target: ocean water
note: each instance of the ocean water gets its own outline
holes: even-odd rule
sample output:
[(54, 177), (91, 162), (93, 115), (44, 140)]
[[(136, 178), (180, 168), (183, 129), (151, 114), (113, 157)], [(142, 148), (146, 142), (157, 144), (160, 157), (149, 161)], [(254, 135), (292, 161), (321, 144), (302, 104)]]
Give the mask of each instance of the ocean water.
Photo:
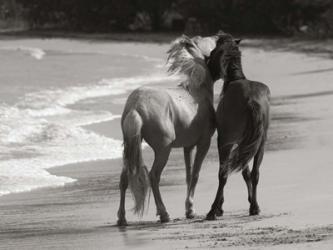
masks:
[[(46, 169), (53, 167), (68, 164), (87, 161), (118, 158), (122, 156), (122, 142), (93, 132), (84, 128), (86, 125), (120, 118), (120, 114), (111, 113), (107, 108), (96, 104), (102, 97), (115, 98), (128, 92), (141, 85), (174, 80), (165, 73), (165, 48), (158, 45), (122, 44), (106, 42), (90, 42), (56, 39), (48, 40), (34, 39), (0, 40), (0, 191), (0, 195), (31, 190), (42, 187), (60, 186), (76, 180), (66, 177), (51, 175)], [(80, 107), (80, 102), (88, 99), (92, 107)]]

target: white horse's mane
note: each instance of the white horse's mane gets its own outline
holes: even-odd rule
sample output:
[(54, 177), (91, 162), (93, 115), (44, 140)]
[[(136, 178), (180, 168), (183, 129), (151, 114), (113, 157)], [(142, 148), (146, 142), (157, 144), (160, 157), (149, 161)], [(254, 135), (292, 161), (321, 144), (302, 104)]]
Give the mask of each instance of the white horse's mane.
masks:
[(207, 66), (205, 62), (205, 57), (208, 57), (211, 51), (215, 46), (216, 41), (212, 37), (204, 38), (198, 36), (193, 38), (192, 39), (185, 35), (183, 35), (176, 39), (171, 45), (171, 47), (168, 51), (168, 57), (167, 61), (169, 66), (168, 71), (169, 72), (174, 74), (178, 73), (186, 75), (186, 80), (180, 84), (186, 87), (200, 87), (204, 83), (209, 80), (211, 80), (210, 73)]

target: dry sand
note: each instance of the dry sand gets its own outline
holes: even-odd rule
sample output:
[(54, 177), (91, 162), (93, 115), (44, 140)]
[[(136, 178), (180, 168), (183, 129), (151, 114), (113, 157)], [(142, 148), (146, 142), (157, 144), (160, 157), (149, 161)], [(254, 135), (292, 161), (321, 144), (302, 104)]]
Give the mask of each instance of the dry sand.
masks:
[[(231, 176), (227, 184), (225, 196), (224, 216), (213, 222), (202, 220), (209, 209), (217, 188), (218, 163), (215, 134), (211, 148), (203, 166), (195, 198), (195, 206), (198, 217), (192, 220), (184, 219), (185, 175), (182, 150), (175, 149), (162, 176), (161, 191), (172, 221), (166, 224), (161, 224), (157, 221), (153, 199), (151, 199), (149, 209), (142, 219), (133, 216), (130, 209), (133, 205), (129, 194), (127, 200), (127, 218), (130, 226), (123, 228), (115, 227), (119, 198), (118, 187), (121, 160), (99, 161), (60, 167), (49, 170), (53, 174), (72, 177), (79, 181), (60, 188), (50, 188), (0, 197), (0, 249), (173, 249), (185, 249), (189, 248), (202, 249), (212, 248), (235, 249), (333, 249), (333, 243), (333, 160), (332, 156), (333, 148), (333, 86), (332, 61), (315, 57), (285, 54), (276, 50), (269, 57), (273, 63), (263, 69), (261, 79), (272, 79), (272, 120), (267, 149), (262, 166), (258, 190), (259, 204), (262, 210), (261, 215), (249, 217), (246, 187), (240, 174)], [(106, 135), (120, 138), (119, 120), (88, 126), (93, 130)], [(244, 72), (250, 71), (254, 79), (258, 74), (255, 69), (261, 63), (259, 55), (255, 64), (246, 66)], [(263, 58), (267, 52), (250, 50), (245, 56), (245, 61), (249, 62), (255, 53), (262, 53)], [(147, 148), (144, 153), (147, 164), (151, 163), (153, 155)], [(283, 71), (284, 77), (274, 80)], [(331, 69), (326, 71), (320, 69)]]

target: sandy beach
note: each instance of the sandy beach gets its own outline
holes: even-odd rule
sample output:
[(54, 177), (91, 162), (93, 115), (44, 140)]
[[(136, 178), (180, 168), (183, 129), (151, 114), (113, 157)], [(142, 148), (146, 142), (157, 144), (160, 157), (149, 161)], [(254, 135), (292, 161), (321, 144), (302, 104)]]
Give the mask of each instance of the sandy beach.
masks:
[[(161, 192), (172, 222), (164, 224), (159, 223), (155, 214), (155, 205), (152, 196), (148, 210), (141, 219), (133, 215), (131, 209), (133, 205), (129, 192), (126, 200), (128, 227), (118, 228), (116, 223), (119, 200), (118, 182), (122, 164), (120, 158), (90, 160), (46, 169), (51, 175), (68, 177), (76, 181), (56, 187), (39, 188), (29, 192), (14, 193), (0, 197), (0, 249), (210, 249), (333, 249), (333, 184), (332, 180), (333, 172), (333, 108), (332, 104), (333, 92), (333, 62), (327, 50), (309, 54), (293, 48), (284, 49), (278, 46), (265, 46), (265, 40), (246, 40), (243, 50), (244, 70), (249, 79), (254, 79), (267, 83), (272, 91), (272, 105), (271, 124), (265, 157), (261, 169), (258, 190), (258, 199), (261, 210), (260, 216), (248, 216), (247, 190), (241, 174), (235, 174), (230, 177), (227, 184), (225, 194), (224, 216), (215, 221), (205, 221), (204, 218), (215, 196), (217, 185), (218, 159), (215, 133), (211, 147), (203, 165), (195, 197), (196, 218), (192, 220), (185, 219), (185, 172), (182, 149), (174, 149), (162, 175), (161, 184)], [(75, 110), (104, 109), (114, 115), (120, 115), (127, 96), (132, 89), (119, 94), (88, 97), (65, 107)], [(152, 62), (163, 69), (164, 55), (168, 44), (116, 43), (111, 46), (113, 50), (122, 50), (128, 53), (145, 54), (157, 60)], [(121, 140), (120, 121), (117, 117), (81, 126), (84, 130), (108, 138)], [(144, 158), (147, 165), (151, 166), (153, 154), (147, 147), (144, 151)], [(49, 40), (49, 50), (55, 49), (58, 43), (63, 44), (68, 42), (57, 39)], [(157, 81), (149, 84), (158, 87), (164, 87), (178, 82)], [(24, 42), (36, 45), (46, 43), (36, 38)], [(216, 103), (221, 87), (219, 81), (216, 85)], [(96, 51), (109, 45), (105, 42), (97, 45)], [(122, 69), (121, 75), (126, 76), (126, 71)], [(69, 40), (74, 45), (80, 42)], [(89, 46), (95, 47), (94, 43), (90, 41)], [(25, 43), (20, 40), (11, 43)], [(82, 45), (81, 54), (86, 45)], [(107, 63), (109, 58), (102, 62)]]

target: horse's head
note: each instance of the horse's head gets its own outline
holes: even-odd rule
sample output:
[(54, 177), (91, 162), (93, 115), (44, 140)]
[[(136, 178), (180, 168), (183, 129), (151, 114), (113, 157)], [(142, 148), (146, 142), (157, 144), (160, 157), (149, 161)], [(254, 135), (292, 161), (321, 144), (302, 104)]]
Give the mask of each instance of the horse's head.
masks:
[(216, 42), (218, 37), (214, 35), (214, 36), (203, 37), (199, 36), (193, 37), (192, 40), (197, 46), (197, 47), (205, 58), (208, 58), (210, 55), (212, 51), (216, 46)]
[(231, 58), (233, 58), (236, 56), (240, 56), (239, 44), (241, 40), (240, 39), (236, 39), (230, 34), (219, 31), (216, 36), (216, 44), (215, 48), (211, 52), (208, 61), (208, 66), (211, 72), (211, 74), (214, 80), (217, 80), (221, 78), (224, 79), (226, 72), (226, 66)]

